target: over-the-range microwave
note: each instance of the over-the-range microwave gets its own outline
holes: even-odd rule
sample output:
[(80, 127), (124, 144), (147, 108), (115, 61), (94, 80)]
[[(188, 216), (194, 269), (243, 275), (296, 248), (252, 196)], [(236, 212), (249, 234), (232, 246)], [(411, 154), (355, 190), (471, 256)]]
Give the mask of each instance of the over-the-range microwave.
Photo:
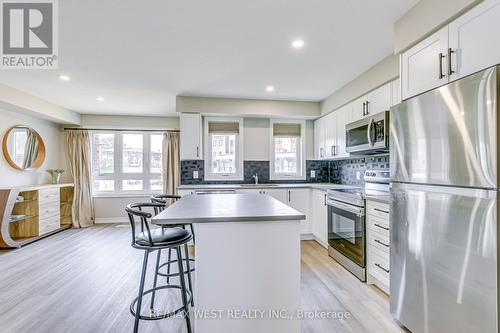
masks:
[(346, 125), (346, 150), (348, 153), (359, 154), (375, 154), (388, 152), (389, 148), (389, 111), (385, 111), (362, 119)]

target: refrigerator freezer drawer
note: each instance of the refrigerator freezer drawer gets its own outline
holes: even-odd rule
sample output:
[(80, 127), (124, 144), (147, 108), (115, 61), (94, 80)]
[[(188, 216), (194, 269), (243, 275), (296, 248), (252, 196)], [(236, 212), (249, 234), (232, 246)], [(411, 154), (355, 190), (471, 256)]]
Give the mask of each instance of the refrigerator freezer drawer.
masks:
[(486, 188), (498, 188), (497, 161), (497, 108), (498, 68), (494, 67), (406, 101), (392, 108), (390, 118), (390, 158), (391, 180), (398, 182)]
[(467, 333), (472, 332), (497, 333), (497, 192), (487, 190), (401, 184), (393, 183), (391, 187), (392, 202), (391, 206), (390, 253), (390, 294), (390, 307), (392, 315), (414, 333), (438, 332), (443, 333)]

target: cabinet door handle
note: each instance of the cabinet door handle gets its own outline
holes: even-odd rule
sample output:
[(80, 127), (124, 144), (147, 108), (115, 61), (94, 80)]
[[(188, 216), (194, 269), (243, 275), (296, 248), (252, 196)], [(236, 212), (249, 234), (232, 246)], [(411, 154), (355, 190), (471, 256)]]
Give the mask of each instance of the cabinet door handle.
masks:
[(380, 265), (381, 264), (375, 263), (375, 267), (376, 266), (381, 269), (385, 271), (387, 273), (388, 273), (391, 271), (387, 269)]
[(367, 115), (371, 114), (369, 112), (369, 101), (366, 101), (366, 115)]
[(335, 147), (333, 144), (331, 147), (331, 155), (334, 156), (335, 156)]
[(324, 194), (324, 206), (328, 205), (327, 204), (327, 196), (328, 195)]
[(291, 202), (291, 190), (288, 190), (288, 202)]
[(377, 224), (375, 224), (373, 225), (384, 230), (389, 231), (390, 229), (391, 228), (385, 227), (384, 226)]
[(454, 74), (455, 72), (452, 67), (452, 54), (456, 52), (451, 49), (453, 48), (448, 48), (448, 75), (450, 76)]
[(378, 208), (374, 208), (375, 211), (382, 212), (382, 213), (389, 214), (389, 211), (386, 211)]
[(197, 146), (196, 149), (196, 154), (197, 158), (201, 157), (199, 155), (199, 146)]
[(374, 239), (374, 243), (375, 242), (384, 246), (388, 248), (391, 246), (387, 244), (386, 244), (381, 241), (377, 239)]
[(332, 155), (337, 156), (337, 146), (335, 145), (333, 146), (334, 150), (334, 154)]
[(366, 114), (366, 110), (365, 109), (366, 104), (367, 103), (363, 102), (363, 116), (367, 115)]
[(439, 80), (443, 79), (446, 76), (443, 73), (443, 66), (442, 61), (445, 57), (443, 53), (439, 53), (438, 57), (439, 63)]

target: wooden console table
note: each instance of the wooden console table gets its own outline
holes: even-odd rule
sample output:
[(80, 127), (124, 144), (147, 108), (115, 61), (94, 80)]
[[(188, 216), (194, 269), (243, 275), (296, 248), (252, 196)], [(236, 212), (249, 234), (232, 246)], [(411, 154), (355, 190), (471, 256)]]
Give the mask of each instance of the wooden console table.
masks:
[[(74, 188), (72, 184), (59, 184), (55, 185), (40, 185), (6, 189), (0, 189), (0, 248), (18, 248), (42, 238), (66, 229), (71, 228), (73, 220), (72, 213), (72, 205)], [(23, 200), (19, 200), (19, 196), (23, 196)]]

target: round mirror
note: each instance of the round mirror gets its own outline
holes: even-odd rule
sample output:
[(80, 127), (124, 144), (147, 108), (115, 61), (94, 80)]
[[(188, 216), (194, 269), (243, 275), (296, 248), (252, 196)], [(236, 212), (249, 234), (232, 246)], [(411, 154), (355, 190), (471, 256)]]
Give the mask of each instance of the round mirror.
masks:
[(45, 145), (40, 135), (33, 129), (26, 126), (19, 125), (10, 128), (3, 137), (3, 143), (2, 147), (3, 153), (8, 163), (14, 168), (18, 170), (23, 170), (36, 169), (40, 167), (44, 161), (45, 157)]

